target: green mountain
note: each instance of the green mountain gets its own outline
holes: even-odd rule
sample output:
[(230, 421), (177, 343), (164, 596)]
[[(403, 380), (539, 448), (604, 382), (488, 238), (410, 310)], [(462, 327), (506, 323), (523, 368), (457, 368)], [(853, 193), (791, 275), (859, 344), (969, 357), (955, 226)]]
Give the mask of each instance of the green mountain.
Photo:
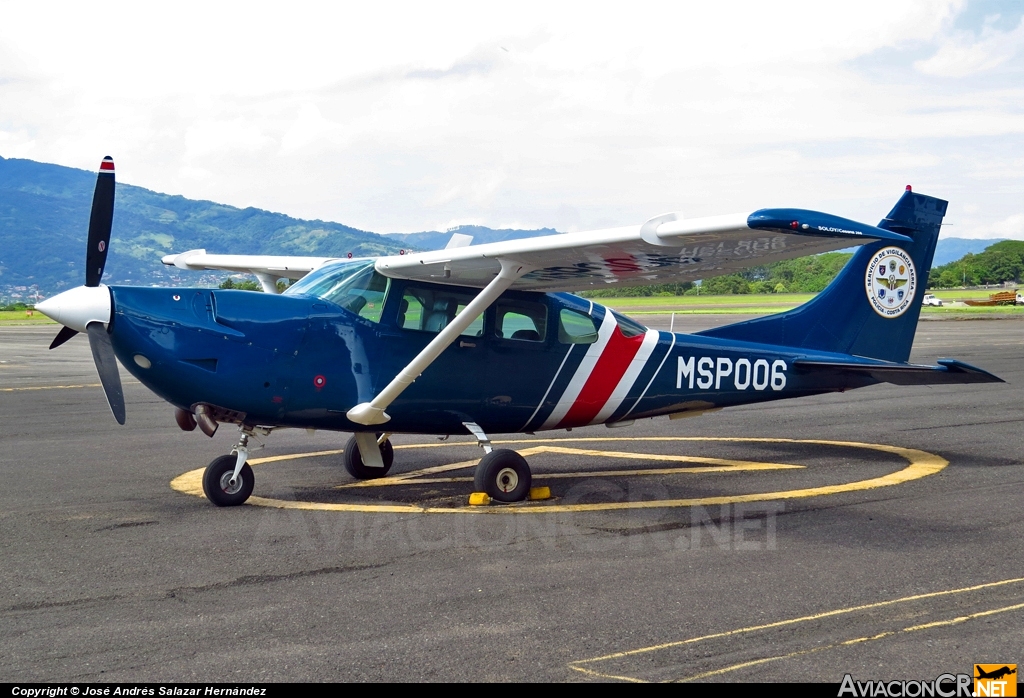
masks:
[(932, 264), (933, 269), (957, 260), (968, 254), (978, 254), (990, 246), (1006, 238), (987, 239), (954, 238), (942, 238), (938, 241)]
[[(209, 284), (218, 282), (225, 274), (188, 272), (164, 266), (159, 260), (165, 254), (203, 247), (212, 253), (282, 254), (323, 256), (396, 254), (402, 246), (401, 241), (331, 222), (302, 220), (254, 208), (241, 209), (216, 203), (157, 193), (140, 187), (118, 183), (110, 250), (104, 283), (165, 284)], [(87, 230), (95, 176), (93, 172), (26, 160), (0, 158), (0, 295), (25, 297), (32, 284), (45, 296), (82, 283)]]
[(1007, 282), (1021, 283), (1024, 273), (1024, 241), (1016, 240), (1006, 240), (990, 245), (978, 254), (968, 253), (961, 258), (933, 269), (929, 281), (929, 287), (942, 288), (996, 284)]
[(493, 229), (482, 226), (468, 225), (462, 225), (443, 232), (425, 232), (398, 234), (387, 234), (388, 239), (397, 239), (412, 248), (427, 250), (443, 249), (455, 233), (473, 236), (472, 244), (477, 245), (495, 242), (557, 234), (556, 230), (552, 228), (545, 228), (528, 230), (512, 229)]
[[(203, 247), (212, 253), (280, 254), (326, 256), (395, 254), (401, 249), (442, 249), (456, 232), (473, 236), (474, 245), (557, 233), (554, 229), (519, 230), (466, 226), (444, 232), (380, 235), (332, 222), (303, 220), (254, 208), (241, 209), (216, 203), (157, 193), (137, 186), (118, 183), (111, 246), (104, 281), (110, 283), (173, 285), (218, 285), (227, 275), (220, 272), (189, 272), (165, 266), (159, 261), (164, 254)], [(87, 229), (95, 177), (93, 172), (21, 159), (0, 159), (0, 300), (26, 300), (37, 291), (44, 297), (82, 283)], [(1024, 241), (999, 242), (950, 238), (938, 241), (933, 286), (961, 285), (966, 274), (968, 285), (1021, 279), (1024, 256)], [(821, 290), (849, 256), (833, 253), (749, 270), (743, 274), (707, 280), (702, 292), (737, 293)], [(603, 291), (599, 293), (639, 295), (695, 293), (690, 284)]]

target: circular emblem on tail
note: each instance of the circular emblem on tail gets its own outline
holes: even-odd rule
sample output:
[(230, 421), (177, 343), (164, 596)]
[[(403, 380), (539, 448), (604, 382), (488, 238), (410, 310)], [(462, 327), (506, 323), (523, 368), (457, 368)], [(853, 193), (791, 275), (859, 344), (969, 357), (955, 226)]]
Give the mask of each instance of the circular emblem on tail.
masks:
[(873, 308), (880, 315), (887, 318), (894, 318), (900, 316), (910, 307), (915, 295), (917, 279), (914, 265), (909, 254), (899, 247), (887, 247), (878, 251), (871, 259), (867, 267), (866, 280), (866, 293)]

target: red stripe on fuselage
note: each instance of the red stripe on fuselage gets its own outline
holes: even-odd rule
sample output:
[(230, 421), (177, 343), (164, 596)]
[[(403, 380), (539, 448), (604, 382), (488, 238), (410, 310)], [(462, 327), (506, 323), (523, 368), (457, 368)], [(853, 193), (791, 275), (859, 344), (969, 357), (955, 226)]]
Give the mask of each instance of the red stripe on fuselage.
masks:
[(623, 335), (620, 328), (616, 325), (608, 342), (573, 405), (559, 423), (558, 427), (585, 425), (593, 421), (607, 401), (639, 350), (644, 340), (644, 334), (629, 338)]

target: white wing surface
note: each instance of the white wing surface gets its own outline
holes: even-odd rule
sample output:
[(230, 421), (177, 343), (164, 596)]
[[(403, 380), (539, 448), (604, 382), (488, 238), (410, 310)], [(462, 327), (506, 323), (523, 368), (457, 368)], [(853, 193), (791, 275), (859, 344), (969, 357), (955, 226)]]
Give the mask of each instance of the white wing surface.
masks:
[[(642, 225), (584, 232), (562, 234), (376, 258), (376, 270), (387, 277), (482, 288), (497, 276), (503, 259), (531, 270), (516, 280), (511, 288), (540, 291), (578, 291), (617, 285), (626, 286), (691, 281), (726, 274), (777, 261), (842, 249), (878, 240), (907, 243), (911, 239), (894, 232), (823, 213), (799, 209), (763, 209), (752, 213), (690, 219), (671, 213), (653, 218)], [(163, 257), (163, 264), (194, 270), (215, 269), (254, 274), (269, 288), (271, 278), (297, 279), (322, 265), (339, 258), (208, 254), (203, 249)]]
[(337, 258), (259, 255), (209, 254), (203, 248), (174, 255), (167, 255), (162, 258), (163, 264), (189, 270), (222, 270), (243, 273), (261, 274), (281, 278), (298, 279), (314, 269)]
[(483, 288), (500, 271), (500, 260), (518, 263), (532, 270), (518, 279), (511, 288), (540, 291), (579, 291), (616, 285), (629, 286), (690, 281), (726, 274), (772, 262), (857, 246), (880, 239), (909, 243), (910, 238), (889, 231), (822, 213), (795, 209), (766, 209), (750, 213), (685, 220), (675, 213), (653, 218), (643, 225), (595, 231), (563, 234), (378, 258), (375, 269), (390, 277)]

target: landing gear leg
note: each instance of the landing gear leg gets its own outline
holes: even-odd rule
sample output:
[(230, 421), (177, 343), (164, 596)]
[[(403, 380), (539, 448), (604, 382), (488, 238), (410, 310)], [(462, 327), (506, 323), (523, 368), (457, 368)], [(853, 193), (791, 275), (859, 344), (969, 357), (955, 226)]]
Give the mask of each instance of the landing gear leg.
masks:
[[(249, 439), (255, 435), (253, 427), (242, 425), (239, 429), (239, 440), (231, 454), (215, 458), (205, 470), (203, 478), (203, 490), (208, 499), (217, 506), (237, 506), (243, 504), (252, 493), (255, 481), (252, 469), (247, 463), (249, 455)], [(261, 443), (257, 448), (263, 448)]]
[(526, 460), (518, 453), (509, 449), (493, 449), (489, 439), (480, 426), (475, 423), (469, 422), (463, 424), (476, 437), (485, 454), (476, 468), (474, 478), (474, 487), (477, 492), (485, 492), (491, 499), (502, 502), (515, 502), (525, 500), (530, 492), (532, 481), (532, 474)]

